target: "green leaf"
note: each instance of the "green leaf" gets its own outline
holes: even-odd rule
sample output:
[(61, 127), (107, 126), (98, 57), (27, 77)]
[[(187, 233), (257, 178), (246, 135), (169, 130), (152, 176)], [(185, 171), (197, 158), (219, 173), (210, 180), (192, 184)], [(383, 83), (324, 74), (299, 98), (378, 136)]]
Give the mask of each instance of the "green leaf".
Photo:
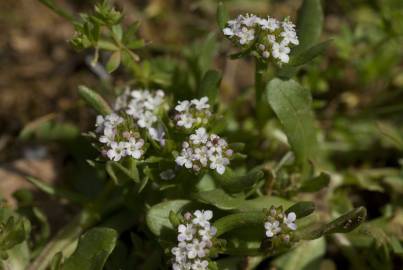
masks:
[(356, 228), (365, 221), (367, 213), (365, 207), (358, 207), (343, 215), (331, 222), (323, 225), (318, 224), (310, 227), (305, 230), (299, 232), (301, 239), (309, 240), (316, 239), (322, 236), (337, 233), (348, 233)]
[(88, 199), (80, 194), (52, 186), (45, 182), (36, 178), (28, 176), (26, 178), (29, 182), (40, 190), (52, 196), (55, 196), (61, 198), (65, 198), (73, 202), (79, 203), (83, 203), (87, 201), (88, 201)]
[(218, 93), (221, 80), (221, 76), (217, 71), (213, 70), (208, 70), (210, 71), (207, 71), (202, 80), (200, 86), (199, 92), (201, 97), (207, 96), (209, 99), (209, 103), (211, 104), (215, 104), (217, 100)]
[(249, 200), (245, 200), (241, 198), (232, 197), (220, 189), (213, 190), (201, 192), (195, 195), (199, 201), (204, 203), (213, 205), (218, 208), (224, 210), (231, 210), (246, 211), (261, 210), (273, 206), (282, 206), (285, 208), (289, 207), (292, 203), (286, 200), (279, 197), (272, 196), (268, 197), (264, 196)]
[(268, 84), (266, 88), (268, 101), (270, 105), (284, 128), (287, 138), (296, 157), (297, 162), (307, 167), (308, 161), (314, 161), (317, 155), (317, 146), (315, 122), (313, 112), (311, 108), (311, 104), (312, 102), (309, 90), (302, 87), (296, 82), (292, 80), (273, 79)]
[(223, 3), (221, 2), (218, 3), (217, 12), (217, 22), (220, 29), (226, 28), (225, 27), (227, 22), (229, 18), (228, 12)]
[(294, 50), (291, 54), (290, 62), (282, 67), (279, 72), (278, 76), (282, 78), (290, 78), (294, 76), (299, 70), (302, 66), (308, 63), (318, 56), (324, 53), (327, 48), (331, 42), (331, 39), (323, 42), (316, 44), (308, 48), (295, 51)]
[(62, 262), (63, 256), (62, 252), (58, 252), (53, 258), (50, 265), (50, 270), (61, 270), (62, 268)]
[(399, 130), (389, 123), (385, 122), (378, 121), (377, 123), (377, 127), (380, 133), (399, 150), (403, 150), (403, 138), (399, 131)]
[(306, 201), (302, 201), (304, 202), (299, 202), (295, 204), (289, 208), (284, 212), (288, 213), (293, 212), (296, 214), (297, 218), (302, 218), (309, 215), (314, 212), (315, 208), (315, 204), (312, 202)]
[(264, 173), (260, 170), (256, 169), (252, 170), (248, 173), (246, 175), (240, 176), (235, 175), (232, 170), (226, 169), (225, 174), (221, 175), (215, 172), (214, 177), (221, 186), (227, 191), (232, 193), (241, 192), (251, 187), (261, 179), (264, 177)]
[(106, 65), (106, 70), (110, 73), (111, 73), (116, 70), (119, 66), (121, 61), (121, 51), (116, 51), (114, 52), (113, 52), (108, 61)]
[(54, 3), (54, 0), (39, 0), (40, 2), (52, 10), (57, 14), (62, 17), (63, 17), (72, 22), (75, 20), (74, 16), (60, 7)]
[(362, 207), (357, 207), (359, 208), (354, 209), (331, 222), (324, 227), (324, 234), (342, 233), (346, 233), (351, 231), (358, 227), (359, 225), (365, 221), (367, 213), (366, 208)]
[(324, 17), (322, 8), (321, 4), (321, 0), (304, 0), (302, 6), (299, 8), (298, 13), (297, 25), (296, 29), (300, 44), (299, 46), (294, 49), (297, 51), (299, 51), (309, 47), (318, 42), (322, 32)]
[[(113, 161), (109, 161), (107, 162), (105, 167), (106, 171), (108, 174), (112, 179), (116, 185), (121, 185), (127, 181), (128, 180), (134, 181), (136, 183), (140, 184), (141, 182), (135, 159), (130, 158), (129, 161), (128, 168), (127, 168), (120, 163), (118, 162)], [(147, 183), (142, 182), (145, 184)]]
[(27, 124), (19, 134), (19, 138), (23, 140), (29, 140), (34, 139), (48, 141), (66, 141), (76, 139), (80, 134), (79, 128), (75, 125), (71, 123), (60, 123), (55, 120), (56, 114), (50, 114), (43, 117), (41, 117)]
[(328, 185), (330, 181), (330, 175), (326, 173), (322, 172), (319, 176), (315, 177), (315, 178), (304, 181), (303, 185), (300, 187), (299, 191), (304, 192), (316, 192), (327, 186), (329, 186)]
[(250, 211), (248, 212), (232, 214), (223, 217), (214, 222), (213, 226), (217, 229), (216, 237), (217, 237), (235, 229), (248, 226), (259, 225), (263, 225), (265, 215), (263, 211)]
[(0, 225), (0, 250), (6, 251), (23, 242), (27, 237), (29, 233), (30, 229), (30, 225), (28, 221), (24, 218), (19, 217), (15, 216), (11, 216), (6, 220), (1, 220)]
[(85, 270), (101, 270), (107, 259), (113, 250), (115, 246), (117, 238), (117, 234), (115, 230), (108, 228), (102, 228), (100, 227), (91, 229), (80, 238), (77, 248), (73, 254), (66, 260), (62, 268), (64, 270), (78, 270), (76, 269)]
[(303, 65), (311, 61), (318, 56), (324, 53), (329, 46), (332, 41), (333, 40), (327, 40), (319, 43), (309, 47), (306, 49), (300, 51), (291, 57), (291, 59), (289, 65), (296, 67), (299, 66)]
[(113, 112), (112, 111), (112, 110), (105, 100), (97, 93), (94, 91), (90, 89), (85, 86), (81, 85), (79, 88), (78, 92), (81, 98), (89, 105), (98, 113), (102, 115), (107, 115)]
[(147, 225), (151, 232), (158, 236), (166, 234), (167, 230), (169, 231), (174, 229), (170, 222), (169, 217), (171, 211), (177, 213), (183, 210), (185, 206), (188, 206), (191, 202), (187, 200), (174, 200), (172, 201), (168, 201), (160, 203), (151, 207), (148, 211), (146, 215), (146, 221)]
[(316, 240), (304, 242), (295, 249), (288, 252), (274, 260), (274, 264), (278, 269), (285, 270), (311, 270), (320, 269), (320, 259), (324, 256), (326, 249), (326, 243), (324, 237)]

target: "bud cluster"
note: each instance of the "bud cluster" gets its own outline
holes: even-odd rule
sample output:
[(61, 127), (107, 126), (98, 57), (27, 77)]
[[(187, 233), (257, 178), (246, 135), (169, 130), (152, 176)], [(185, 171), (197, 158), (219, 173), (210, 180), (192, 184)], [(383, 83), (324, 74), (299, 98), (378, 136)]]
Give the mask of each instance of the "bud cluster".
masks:
[(107, 157), (112, 160), (117, 161), (126, 156), (130, 156), (136, 159), (140, 159), (144, 152), (143, 145), (144, 147), (144, 140), (140, 136), (139, 132), (134, 132), (127, 128), (125, 120), (120, 116), (115, 113), (110, 114), (105, 116), (98, 115), (96, 121), (96, 133), (100, 135), (98, 139), (103, 145), (102, 150)]
[(208, 269), (209, 263), (208, 258), (210, 250), (213, 246), (213, 238), (216, 233), (216, 228), (209, 223), (213, 216), (213, 212), (209, 210), (197, 210), (192, 214), (187, 212), (184, 216), (185, 223), (178, 225), (178, 235), (177, 237), (178, 243), (176, 247), (172, 248), (171, 252), (174, 257), (172, 266), (174, 270), (189, 270), (194, 269), (203, 270)]
[(165, 109), (165, 94), (162, 90), (150, 91), (146, 89), (136, 89), (131, 91), (127, 89), (123, 94), (116, 99), (114, 107), (115, 111), (120, 111), (126, 114), (134, 120), (139, 128), (142, 128), (147, 130), (152, 139), (158, 141), (161, 145), (165, 145), (165, 133), (162, 127), (158, 123), (158, 114)]
[(214, 170), (220, 174), (224, 174), (226, 167), (230, 163), (230, 159), (233, 154), (233, 150), (228, 147), (228, 143), (217, 135), (215, 134), (208, 134), (205, 128), (201, 127), (194, 132), (196, 133), (189, 135), (189, 140), (182, 143), (182, 149), (180, 155), (177, 156), (175, 161), (178, 165), (183, 166), (189, 169), (193, 169), (195, 172), (199, 172), (203, 168), (209, 168)]
[(269, 17), (265, 19), (252, 14), (247, 14), (245, 15), (240, 15), (235, 19), (227, 22), (227, 27), (223, 29), (223, 34), (229, 38), (233, 43), (242, 48), (250, 48), (259, 55), (262, 60), (267, 61), (272, 60), (280, 65), (289, 62), (290, 47), (300, 44), (295, 29), (295, 25), (287, 18), (282, 21)]
[(270, 239), (273, 242), (277, 242), (282, 243), (289, 244), (295, 230), (297, 229), (297, 225), (295, 224), (296, 218), (296, 214), (293, 212), (285, 213), (281, 207), (275, 208), (273, 205), (267, 212), (267, 217), (264, 225), (266, 233), (266, 237)]
[(197, 99), (178, 101), (178, 103), (175, 107), (175, 112), (174, 119), (177, 126), (182, 127), (186, 129), (190, 129), (199, 127), (208, 123), (208, 121), (211, 116), (210, 106), (208, 102), (208, 97), (202, 97), (201, 99)]

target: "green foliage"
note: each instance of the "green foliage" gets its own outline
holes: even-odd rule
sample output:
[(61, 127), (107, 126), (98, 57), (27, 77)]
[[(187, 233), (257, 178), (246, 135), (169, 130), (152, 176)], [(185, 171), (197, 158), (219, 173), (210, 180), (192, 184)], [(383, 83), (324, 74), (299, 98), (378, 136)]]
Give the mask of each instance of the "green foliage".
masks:
[(321, 0), (304, 0), (298, 12), (297, 28), (300, 44), (295, 50), (302, 50), (310, 47), (314, 44), (318, 42), (322, 32), (323, 24), (324, 17), (321, 3)]
[(317, 137), (316, 129), (313, 115), (311, 105), (312, 100), (310, 92), (301, 86), (296, 82), (292, 80), (285, 81), (278, 79), (274, 79), (269, 82), (266, 88), (266, 93), (269, 104), (277, 116), (284, 128), (291, 146), (299, 163), (306, 165), (308, 161), (314, 162), (318, 154)]
[[(255, 43), (232, 55), (224, 43), (219, 43), (231, 12), (263, 10), (261, 1), (219, 3), (215, 14), (218, 27), (213, 28), (209, 20), (216, 7), (206, 0), (192, 6), (197, 12), (181, 17), (178, 10), (156, 1), (134, 15), (147, 20), (140, 32), (140, 22), (131, 23), (106, 0), (96, 4), (93, 11), (75, 16), (49, 0), (40, 1), (72, 22), (76, 32), (70, 43), (77, 49), (94, 53), (93, 65), (98, 64), (118, 80), (92, 88), (79, 86), (78, 93), (82, 100), (104, 118), (114, 112), (121, 113), (107, 102), (117, 98), (129, 98), (124, 89), (164, 90), (164, 101), (153, 113), (156, 119), (151, 125), (164, 139), (159, 140), (132, 115), (122, 113), (122, 124), (114, 127), (114, 140), (121, 142), (135, 138), (141, 145), (141, 157), (125, 156), (114, 159), (109, 156), (110, 145), (98, 142), (100, 131), (88, 132), (81, 145), (78, 141), (79, 131), (76, 125), (59, 122), (53, 114), (29, 123), (19, 135), (24, 142), (35, 141), (68, 143), (67, 150), (72, 173), (66, 176), (62, 185), (51, 185), (33, 177), (26, 177), (37, 189), (81, 211), (51, 239), (48, 221), (31, 193), (21, 190), (14, 195), (18, 202), (16, 213), (4, 215), (0, 210), (0, 252), (3, 269), (53, 270), (70, 269), (163, 269), (171, 267), (173, 252), (185, 223), (190, 224), (195, 216), (212, 211), (211, 224), (218, 232), (212, 233), (205, 257), (210, 269), (315, 269), (338, 266), (339, 257), (355, 269), (392, 269), (394, 261), (401, 260), (403, 252), (401, 229), (403, 225), (402, 211), (403, 173), (401, 156), (403, 132), (399, 125), (402, 111), (399, 94), (403, 85), (401, 75), (401, 7), (394, 0), (357, 4), (360, 8), (351, 10), (349, 1), (338, 2), (337, 7), (346, 11), (346, 22), (327, 17), (326, 22), (333, 32), (323, 34), (326, 41), (321, 42), (324, 19), (322, 0), (303, 0), (297, 14), (297, 32), (299, 45), (291, 50), (289, 58), (281, 64), (264, 61), (256, 54)], [(229, 143), (220, 154), (229, 156), (224, 172), (211, 165), (198, 168), (193, 155), (189, 165), (182, 166), (177, 160), (194, 130), (176, 126), (179, 110), (175, 109), (179, 101), (199, 99), (208, 96), (209, 117), (201, 126)], [(191, 237), (201, 236), (202, 224), (192, 224), (199, 232)], [(175, 34), (166, 18), (175, 18)], [(95, 151), (86, 151), (90, 139)], [(140, 107), (150, 105), (146, 97)], [(139, 33), (152, 40), (146, 43)], [(211, 144), (223, 143), (216, 137)]]
[(111, 113), (112, 111), (108, 104), (107, 103), (99, 94), (88, 88), (84, 86), (79, 86), (79, 90), (78, 92), (81, 98), (88, 104), (97, 112), (102, 115), (106, 115)]
[(107, 228), (93, 228), (84, 234), (80, 239), (76, 250), (70, 257), (66, 259), (61, 269), (68, 270), (78, 269), (89, 270), (99, 270), (103, 269), (103, 267), (109, 255), (110, 255), (116, 244), (117, 234), (115, 230)]

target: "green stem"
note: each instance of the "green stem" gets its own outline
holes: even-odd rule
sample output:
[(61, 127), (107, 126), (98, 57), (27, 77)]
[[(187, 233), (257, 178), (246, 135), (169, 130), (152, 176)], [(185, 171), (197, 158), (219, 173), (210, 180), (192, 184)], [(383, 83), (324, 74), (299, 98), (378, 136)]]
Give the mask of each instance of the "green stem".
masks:
[(268, 108), (267, 103), (265, 100), (265, 94), (264, 94), (266, 86), (266, 81), (264, 77), (264, 74), (267, 68), (267, 65), (263, 62), (257, 59), (256, 58), (255, 71), (255, 100), (256, 106), (255, 111), (256, 109), (256, 115), (259, 126), (261, 128), (263, 127), (265, 120), (265, 115), (267, 114)]

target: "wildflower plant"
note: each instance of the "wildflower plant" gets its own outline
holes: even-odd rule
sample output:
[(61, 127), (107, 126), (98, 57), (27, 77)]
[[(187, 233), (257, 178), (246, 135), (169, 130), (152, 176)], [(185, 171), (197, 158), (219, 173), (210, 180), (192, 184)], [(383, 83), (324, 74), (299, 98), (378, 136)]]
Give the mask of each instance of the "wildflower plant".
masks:
[[(138, 22), (125, 27), (123, 14), (106, 1), (97, 4), (93, 13), (76, 16), (67, 13), (52, 1), (40, 0), (59, 14), (73, 21), (76, 32), (71, 41), (75, 48), (94, 52), (93, 64), (101, 65), (110, 73), (122, 71), (129, 78), (126, 87), (110, 86), (109, 92), (96, 91), (84, 86), (79, 86), (79, 96), (95, 111), (93, 127), (87, 134), (86, 146), (92, 144), (96, 150), (87, 160), (98, 184), (87, 195), (50, 186), (33, 177), (28, 180), (44, 191), (64, 198), (81, 206), (82, 211), (53, 238), (40, 248), (25, 268), (30, 270), (55, 269), (233, 269), (252, 261), (255, 266), (273, 264), (281, 268), (285, 260), (307, 247), (325, 246), (326, 238), (336, 234), (351, 232), (365, 221), (366, 209), (360, 206), (328, 211), (323, 205), (315, 211), (318, 197), (322, 204), (327, 204), (323, 194), (331, 188), (332, 177), (322, 162), (325, 158), (318, 143), (319, 133), (315, 120), (310, 92), (298, 82), (298, 72), (302, 67), (324, 51), (328, 43), (319, 43), (322, 15), (320, 1), (303, 1), (296, 27), (291, 17), (279, 20), (264, 14), (260, 16), (248, 14), (230, 19), (224, 4), (219, 4), (217, 14), (219, 28), (217, 38), (226, 38), (240, 50), (231, 58), (252, 58), (256, 65), (254, 86), (250, 86), (256, 98), (256, 103), (227, 104), (219, 98), (221, 73), (211, 68), (206, 59), (208, 49), (219, 45), (210, 36), (204, 44), (192, 47), (178, 59), (167, 59), (165, 65), (171, 67), (161, 71), (161, 59), (153, 61), (153, 51), (137, 36)], [(253, 111), (247, 118), (237, 114), (242, 106)], [(317, 257), (307, 254), (307, 261), (315, 263)]]

